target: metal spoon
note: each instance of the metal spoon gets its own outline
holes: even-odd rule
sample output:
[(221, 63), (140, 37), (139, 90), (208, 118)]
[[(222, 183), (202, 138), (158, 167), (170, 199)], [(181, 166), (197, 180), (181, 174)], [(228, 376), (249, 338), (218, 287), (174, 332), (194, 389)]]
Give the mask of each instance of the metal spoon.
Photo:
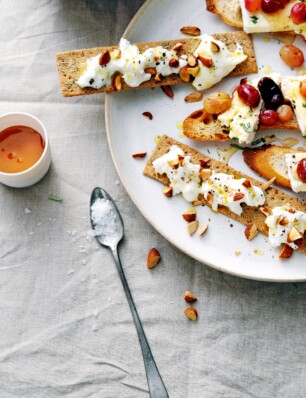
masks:
[[(169, 398), (168, 394), (153, 357), (132, 297), (120, 260), (118, 252), (118, 243), (122, 240), (124, 232), (123, 220), (111, 196), (102, 188), (96, 187), (92, 192), (90, 204), (90, 216), (92, 228), (95, 232), (95, 236), (98, 242), (103, 246), (108, 247), (111, 251), (130, 307), (137, 332), (143, 356), (149, 390), (151, 398)], [(97, 201), (105, 207), (103, 213), (96, 213), (97, 209)]]

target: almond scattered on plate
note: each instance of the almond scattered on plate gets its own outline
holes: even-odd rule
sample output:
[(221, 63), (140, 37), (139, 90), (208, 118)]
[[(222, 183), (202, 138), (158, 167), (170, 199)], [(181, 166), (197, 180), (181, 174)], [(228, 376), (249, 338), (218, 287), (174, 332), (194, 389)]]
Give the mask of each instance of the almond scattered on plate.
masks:
[(152, 248), (149, 252), (147, 258), (147, 267), (150, 269), (154, 268), (159, 262), (161, 257), (160, 258), (160, 254), (156, 248)]

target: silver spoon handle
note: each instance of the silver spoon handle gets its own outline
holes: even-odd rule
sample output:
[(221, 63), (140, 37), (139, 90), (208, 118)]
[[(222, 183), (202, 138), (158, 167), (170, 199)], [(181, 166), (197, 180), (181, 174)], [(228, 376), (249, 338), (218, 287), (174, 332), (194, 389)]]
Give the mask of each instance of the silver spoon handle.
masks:
[(169, 398), (167, 391), (164, 384), (154, 360), (152, 353), (144, 332), (141, 321), (139, 317), (123, 270), (119, 256), (117, 247), (111, 249), (122, 284), (132, 313), (133, 318), (136, 328), (139, 340), (142, 351), (143, 357), (149, 389), (151, 398)]

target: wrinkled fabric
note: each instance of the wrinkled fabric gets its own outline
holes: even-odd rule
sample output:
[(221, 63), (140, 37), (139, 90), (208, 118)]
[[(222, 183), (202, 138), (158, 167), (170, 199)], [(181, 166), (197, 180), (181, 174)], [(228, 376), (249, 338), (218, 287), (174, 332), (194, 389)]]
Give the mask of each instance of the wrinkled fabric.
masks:
[[(89, 236), (89, 201), (91, 190), (98, 185), (104, 187), (115, 199), (125, 222), (125, 238), (120, 248), (121, 258), (132, 293), (155, 359), (171, 398), (228, 398), (261, 397), (301, 398), (306, 396), (306, 289), (304, 283), (276, 284), (250, 281), (223, 274), (193, 260), (172, 246), (153, 229), (130, 200), (115, 171), (106, 139), (103, 95), (64, 99), (60, 92), (54, 56), (55, 52), (117, 43), (128, 24), (143, 0), (33, 1), (2, 0), (0, 4), (1, 84), (0, 97), (1, 113), (16, 111), (30, 112), (42, 120), (49, 134), (53, 163), (46, 177), (34, 187), (17, 190), (0, 185), (0, 398), (47, 398), (143, 398), (149, 396), (140, 347), (128, 305), (110, 253)], [(192, 323), (182, 315), (186, 304), (183, 299), (185, 290), (190, 290), (198, 296), (197, 308), (200, 320)], [(146, 266), (146, 257), (150, 247), (158, 247), (162, 257), (161, 263), (150, 272)], [(48, 200), (50, 194), (62, 197), (63, 203)]]

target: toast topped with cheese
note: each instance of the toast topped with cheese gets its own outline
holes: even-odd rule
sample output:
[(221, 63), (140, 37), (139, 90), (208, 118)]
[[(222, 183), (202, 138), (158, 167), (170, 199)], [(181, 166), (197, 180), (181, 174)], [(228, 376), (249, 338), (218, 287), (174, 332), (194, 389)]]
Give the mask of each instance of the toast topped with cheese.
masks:
[[(268, 0), (262, 1), (261, 4), (256, 0), (232, 0), (229, 2), (225, 0), (206, 0), (206, 6), (207, 10), (219, 16), (223, 21), (229, 25), (242, 28), (247, 33), (268, 33), (285, 32), (300, 35), (306, 39), (306, 23), (303, 17), (305, 11), (302, 10), (303, 6), (300, 0), (291, 0), (287, 2)], [(300, 4), (298, 6), (301, 10), (297, 9), (296, 3)]]
[(276, 176), (275, 183), (288, 189), (291, 189), (295, 192), (306, 192), (306, 150), (296, 150), (286, 147), (271, 145), (265, 145), (257, 149), (252, 149), (248, 148), (243, 151), (244, 162), (253, 170), (261, 176), (269, 180)]
[[(284, 244), (285, 249), (289, 245), (289, 251), (296, 249), (306, 252), (304, 244), (304, 236), (306, 229), (306, 204), (291, 196), (281, 191), (254, 179), (232, 168), (225, 164), (199, 152), (167, 136), (162, 136), (145, 167), (144, 174), (159, 181), (168, 187), (167, 196), (172, 196), (181, 193), (186, 200), (195, 204), (205, 204), (212, 209), (243, 223), (247, 225), (252, 225), (259, 231), (269, 236), (272, 245), (277, 246)], [(284, 232), (279, 237), (278, 221), (274, 216), (280, 212), (289, 220)], [(294, 211), (301, 221), (293, 226), (290, 214)], [(298, 231), (295, 235), (294, 241), (292, 241), (294, 229)]]
[(118, 46), (104, 47), (56, 53), (56, 59), (60, 83), (63, 96), (73, 96), (124, 90), (141, 87), (150, 87), (171, 85), (181, 83), (192, 83), (197, 90), (203, 90), (212, 86), (228, 75), (235, 76), (256, 73), (257, 67), (252, 40), (245, 32), (239, 31), (210, 35), (203, 35), (198, 37), (167, 41), (133, 44), (122, 38)]
[(306, 75), (298, 76), (283, 76), (277, 72), (268, 76), (256, 78), (251, 80), (243, 79), (241, 83), (235, 90), (231, 99), (228, 94), (222, 92), (214, 93), (204, 99), (204, 107), (188, 116), (183, 123), (184, 134), (190, 139), (202, 141), (223, 141), (233, 139), (238, 140), (239, 144), (250, 144), (253, 140), (257, 131), (269, 129), (281, 129), (300, 130), (304, 137), (306, 133), (306, 99), (305, 95), (306, 83)]

